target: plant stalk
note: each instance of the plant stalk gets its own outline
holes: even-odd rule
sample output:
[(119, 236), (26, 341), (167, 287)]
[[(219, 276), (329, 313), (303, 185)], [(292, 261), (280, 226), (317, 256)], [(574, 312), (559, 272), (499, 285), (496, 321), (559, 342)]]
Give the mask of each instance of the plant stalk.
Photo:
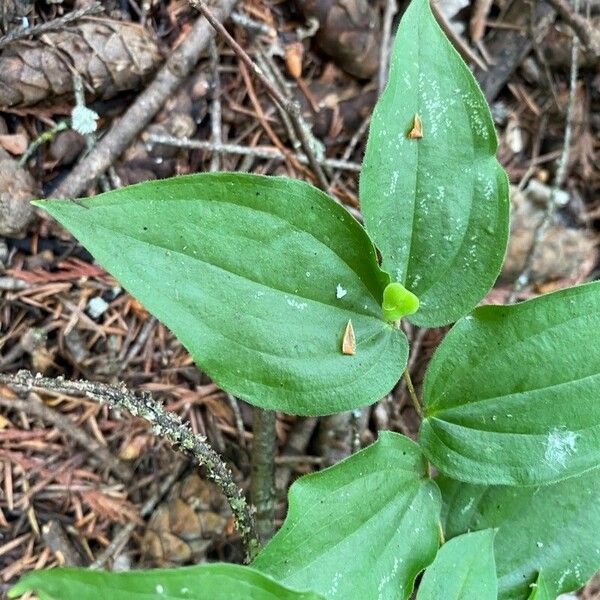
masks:
[(420, 418), (424, 417), (423, 416), (423, 410), (420, 403), (414, 388), (410, 374), (408, 369), (404, 369), (404, 376), (407, 387), (411, 401), (415, 410)]
[(276, 412), (255, 407), (253, 413), (252, 474), (251, 478), (250, 491), (251, 502), (256, 510), (255, 518), (257, 534), (261, 543), (266, 543), (272, 536), (274, 532), (275, 502), (275, 488), (276, 420)]

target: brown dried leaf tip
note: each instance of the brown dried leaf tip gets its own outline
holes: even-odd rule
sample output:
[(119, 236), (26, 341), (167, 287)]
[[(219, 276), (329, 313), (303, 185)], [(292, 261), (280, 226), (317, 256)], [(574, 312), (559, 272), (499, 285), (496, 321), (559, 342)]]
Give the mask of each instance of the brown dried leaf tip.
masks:
[(302, 65), (304, 54), (304, 45), (300, 42), (293, 42), (285, 47), (285, 60), (288, 71), (294, 79), (300, 79), (302, 72)]
[(410, 139), (420, 139), (423, 137), (422, 126), (422, 122), (420, 116), (416, 113), (415, 113), (412, 127), (407, 136)]
[(348, 320), (344, 332), (342, 342), (342, 353), (346, 355), (354, 355), (356, 351), (356, 342), (353, 327), (351, 320)]

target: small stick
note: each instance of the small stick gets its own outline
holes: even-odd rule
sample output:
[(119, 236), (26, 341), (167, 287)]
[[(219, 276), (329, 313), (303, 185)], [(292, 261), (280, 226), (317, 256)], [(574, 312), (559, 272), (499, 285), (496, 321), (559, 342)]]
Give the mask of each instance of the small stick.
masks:
[(30, 27), (26, 28), (12, 30), (4, 36), (0, 38), (0, 50), (12, 42), (32, 36), (39, 35), (52, 31), (61, 29), (70, 23), (79, 19), (85, 16), (101, 13), (105, 10), (102, 5), (98, 3), (94, 3), (80, 9), (72, 11), (62, 17)]
[(487, 71), (487, 66), (471, 49), (461, 36), (457, 34), (448, 21), (443, 13), (439, 8), (434, 0), (431, 0), (430, 3), (432, 11), (440, 26), (448, 38), (465, 61), (475, 64), (480, 69), (483, 71)]
[(134, 416), (142, 417), (151, 424), (154, 434), (168, 440), (183, 453), (189, 456), (199, 465), (204, 467), (208, 478), (221, 488), (231, 508), (239, 532), (246, 551), (246, 557), (248, 561), (252, 560), (259, 548), (259, 544), (252, 515), (242, 491), (235, 483), (231, 472), (221, 457), (208, 443), (205, 436), (193, 433), (187, 424), (182, 421), (180, 416), (165, 410), (161, 404), (155, 401), (149, 393), (144, 392), (137, 394), (130, 391), (123, 385), (114, 386), (86, 381), (68, 381), (61, 378), (51, 378), (36, 376), (25, 370), (21, 370), (16, 375), (0, 374), (0, 381), (18, 391), (24, 392), (37, 391), (82, 396), (120, 410), (126, 410)]
[(265, 35), (271, 38), (275, 38), (277, 34), (274, 28), (262, 22), (256, 20), (244, 13), (235, 11), (231, 13), (231, 21), (236, 24), (247, 29), (252, 30)]
[(567, 0), (546, 0), (546, 2), (554, 8), (560, 16), (571, 28), (576, 35), (583, 44), (598, 57), (600, 56), (600, 29), (594, 26), (584, 17), (578, 13), (577, 2), (573, 8)]
[(476, 43), (481, 41), (485, 32), (486, 22), (488, 16), (494, 0), (475, 0), (469, 25), (469, 29), (471, 40)]
[(419, 417), (423, 418), (423, 411), (415, 391), (409, 371), (405, 368), (404, 374), (404, 378), (406, 382), (407, 388), (409, 392), (409, 397), (410, 397), (414, 408)]
[[(341, 159), (343, 161), (348, 161), (353, 152), (364, 136), (368, 129), (371, 119), (371, 115), (367, 115), (363, 120), (361, 124), (350, 140), (343, 153)], [(340, 169), (334, 174), (330, 185), (330, 189), (334, 188), (338, 182), (340, 177), (340, 171), (345, 169), (338, 168)], [(357, 166), (360, 171), (360, 165), (357, 165)]]
[(241, 449), (246, 449), (245, 429), (240, 408), (237, 399), (231, 394), (227, 393), (226, 395), (230, 406), (232, 410), (234, 418), (236, 429), (238, 436), (238, 442)]
[[(214, 34), (206, 20), (200, 17), (196, 21), (182, 42), (171, 54), (166, 62), (157, 73), (154, 79), (122, 116), (113, 123), (109, 131), (101, 138), (92, 151), (79, 162), (58, 186), (51, 196), (57, 198), (76, 197), (82, 194), (89, 184), (93, 182), (106, 171), (153, 118), (167, 100), (180, 86), (195, 66)], [(237, 0), (221, 0), (217, 9), (218, 18), (225, 19), (233, 8)]]
[(69, 124), (65, 121), (60, 121), (53, 127), (45, 131), (44, 131), (33, 140), (18, 161), (19, 167), (24, 167), (29, 159), (34, 153), (40, 145), (53, 140), (54, 136), (61, 131), (69, 128)]
[(239, 58), (260, 80), (271, 97), (287, 112), (291, 119), (295, 130), (312, 169), (317, 178), (318, 184), (325, 192), (328, 188), (328, 183), (308, 137), (305, 127), (300, 120), (300, 108), (297, 103), (285, 97), (268, 78), (258, 66), (228, 32), (219, 20), (215, 19), (203, 0), (189, 0), (200, 12), (232, 49)]
[(393, 19), (397, 11), (397, 4), (396, 0), (387, 0), (386, 3), (383, 21), (383, 30), (380, 51), (380, 61), (378, 75), (378, 86), (379, 94), (381, 94), (387, 82), (391, 41), (391, 35)]
[[(220, 95), (221, 91), (219, 69), (219, 55), (217, 45), (213, 37), (209, 44), (209, 51), (212, 80), (212, 96), (210, 113), (211, 117), (211, 140), (215, 143), (219, 144), (222, 142), (221, 123), (222, 116)], [(220, 167), (220, 154), (216, 151), (211, 158), (210, 166), (209, 168), (211, 172), (219, 171)]]
[[(572, 135), (574, 111), (575, 104), (578, 73), (578, 62), (580, 41), (578, 36), (574, 34), (572, 43), (569, 98), (567, 109), (564, 140), (554, 183), (552, 187), (544, 216), (534, 233), (533, 239), (520, 274), (515, 281), (507, 300), (508, 303), (513, 303), (517, 296), (530, 281), (533, 269), (533, 263), (535, 256), (556, 211), (558, 193), (564, 182), (568, 165)], [(579, 6), (579, 0), (575, 0), (576, 10)]]
[[(212, 141), (200, 140), (194, 140), (187, 138), (177, 138), (169, 136), (151, 134), (144, 137), (145, 143), (169, 145), (184, 148), (199, 149), (217, 152), (225, 154), (234, 154), (245, 155), (268, 160), (286, 160), (286, 156), (281, 152), (277, 150), (264, 147), (251, 147), (233, 144), (216, 144)], [(347, 161), (338, 159), (324, 159), (319, 162), (325, 166), (334, 169), (338, 169), (353, 172), (360, 172), (361, 166), (357, 163)], [(308, 158), (303, 154), (297, 154), (292, 156), (300, 163), (305, 164), (309, 164)]]

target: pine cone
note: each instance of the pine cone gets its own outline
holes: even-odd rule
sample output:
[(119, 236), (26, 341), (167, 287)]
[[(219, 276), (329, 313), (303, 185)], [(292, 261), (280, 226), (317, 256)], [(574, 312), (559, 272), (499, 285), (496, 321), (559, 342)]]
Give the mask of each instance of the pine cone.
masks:
[(171, 566), (202, 562), (206, 557), (206, 553), (216, 539), (223, 537), (231, 526), (231, 514), (222, 493), (217, 486), (200, 478), (196, 473), (192, 473), (173, 487), (168, 499), (157, 508), (150, 519), (141, 544), (142, 560), (144, 565), (155, 567)]
[(5, 33), (19, 24), (20, 19), (28, 15), (33, 10), (34, 0), (0, 0), (0, 25)]
[(88, 18), (60, 31), (47, 33), (36, 40), (15, 42), (6, 48), (0, 56), (0, 107), (29, 106), (45, 101), (53, 101), (73, 94), (72, 68), (78, 72), (92, 91), (89, 99), (113, 97), (120, 92), (139, 88), (154, 71), (162, 58), (156, 43), (144, 28), (136, 24), (97, 18)]
[(36, 185), (29, 172), (24, 169), (4, 151), (0, 149), (0, 235), (12, 237), (17, 237), (22, 235), (33, 216), (33, 208), (30, 202), (34, 197)]
[(319, 29), (316, 36), (316, 41), (323, 50), (334, 59), (341, 68), (353, 75), (360, 78), (369, 78), (376, 72), (379, 60), (379, 52), (380, 20), (378, 11), (366, 0), (295, 0), (298, 7), (307, 18), (316, 18), (319, 22)]

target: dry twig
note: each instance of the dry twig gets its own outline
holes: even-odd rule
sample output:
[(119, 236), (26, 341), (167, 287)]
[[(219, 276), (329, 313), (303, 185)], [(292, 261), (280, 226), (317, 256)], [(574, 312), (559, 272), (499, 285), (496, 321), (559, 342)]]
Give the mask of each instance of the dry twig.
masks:
[(600, 29), (592, 25), (589, 20), (579, 14), (577, 10), (566, 0), (546, 0), (557, 12), (564, 21), (568, 24), (579, 39), (596, 57), (600, 57)]
[[(172, 54), (151, 83), (138, 97), (121, 118), (115, 121), (109, 131), (86, 157), (78, 163), (72, 171), (55, 190), (53, 197), (76, 197), (81, 195), (89, 185), (108, 169), (146, 125), (150, 122), (166, 101), (175, 92), (192, 70), (215, 33), (203, 17), (199, 17), (184, 40)], [(236, 0), (222, 0), (216, 9), (214, 18), (224, 20), (236, 4)]]
[[(247, 156), (251, 156), (268, 160), (285, 160), (286, 156), (278, 150), (272, 148), (244, 146), (240, 145), (215, 143), (211, 141), (201, 140), (197, 140), (151, 134), (144, 137), (146, 143), (153, 144), (161, 144), (184, 148), (189, 148), (212, 151), (222, 154), (237, 154)], [(357, 163), (336, 159), (323, 159), (320, 163), (329, 168), (355, 172), (360, 172), (360, 165)], [(305, 164), (309, 164), (309, 159), (303, 154), (291, 155), (300, 163)]]
[(29, 392), (34, 391), (65, 394), (88, 398), (96, 402), (105, 403), (114, 409), (125, 410), (150, 422), (155, 435), (165, 438), (205, 469), (208, 478), (219, 486), (225, 495), (233, 513), (249, 562), (260, 548), (253, 519), (242, 491), (235, 483), (231, 472), (221, 457), (209, 444), (204, 436), (194, 434), (178, 415), (166, 410), (147, 393), (135, 394), (122, 385), (118, 387), (104, 384), (85, 381), (68, 381), (61, 378), (56, 379), (37, 376), (23, 370), (14, 375), (0, 374), (0, 383), (4, 383), (19, 392)]
[(391, 47), (391, 35), (393, 20), (397, 10), (397, 4), (396, 0), (387, 0), (386, 3), (383, 22), (383, 30), (381, 43), (380, 58), (378, 76), (378, 86), (379, 94), (381, 94), (387, 82), (388, 75), (389, 59)]
[(216, 19), (202, 0), (190, 0), (191, 4), (199, 10), (215, 29), (220, 36), (225, 40), (245, 66), (249, 68), (260, 80), (269, 94), (286, 112), (290, 116), (295, 132), (301, 143), (310, 165), (318, 181), (319, 187), (327, 192), (329, 186), (322, 168), (317, 159), (306, 125), (301, 118), (300, 106), (294, 101), (285, 97), (269, 79), (259, 67), (227, 31), (220, 21)]
[(60, 30), (65, 26), (83, 17), (101, 13), (105, 10), (100, 3), (93, 3), (77, 10), (71, 11), (62, 17), (30, 27), (19, 29), (14, 29), (4, 36), (0, 38), (0, 50), (12, 42), (32, 36), (39, 35), (52, 31)]
[(431, 0), (430, 4), (434, 15), (440, 26), (455, 48), (466, 62), (475, 64), (480, 69), (483, 71), (487, 71), (487, 66), (473, 51), (457, 32), (452, 27), (441, 10), (439, 8), (435, 0)]

